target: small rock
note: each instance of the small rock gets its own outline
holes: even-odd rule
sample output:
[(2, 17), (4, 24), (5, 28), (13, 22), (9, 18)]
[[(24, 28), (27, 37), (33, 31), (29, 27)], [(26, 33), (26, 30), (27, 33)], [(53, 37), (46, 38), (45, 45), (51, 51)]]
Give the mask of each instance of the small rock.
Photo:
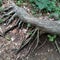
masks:
[(5, 26), (8, 24), (4, 23), (4, 27)]
[(13, 37), (12, 36), (11, 41), (14, 41), (15, 39), (15, 37)]

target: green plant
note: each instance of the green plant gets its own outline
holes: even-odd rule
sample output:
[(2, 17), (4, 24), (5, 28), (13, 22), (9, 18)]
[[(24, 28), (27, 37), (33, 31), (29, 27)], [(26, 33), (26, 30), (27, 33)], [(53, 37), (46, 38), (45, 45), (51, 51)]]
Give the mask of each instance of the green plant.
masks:
[(20, 5), (23, 3), (23, 0), (17, 0), (16, 4), (19, 6)]
[(55, 35), (51, 36), (53, 35), (48, 35), (47, 38), (48, 36), (48, 40), (52, 42), (55, 41), (55, 40), (57, 36)]
[(56, 6), (56, 0), (30, 0), (31, 5), (37, 8), (38, 9), (47, 11), (51, 12), (55, 10)]
[(49, 17), (52, 17), (56, 19), (57, 20), (59, 20), (60, 18), (60, 1), (58, 0), (29, 0), (32, 7), (33, 7), (32, 11), (33, 9), (32, 14), (36, 14), (37, 11), (38, 13), (38, 11), (47, 13), (48, 11), (50, 13)]
[(59, 20), (60, 18), (60, 12), (58, 10), (57, 12), (51, 13), (49, 16), (49, 18), (54, 18), (55, 20)]
[(2, 0), (0, 0), (0, 7), (2, 4)]
[(60, 6), (59, 6), (57, 7), (56, 7), (54, 12), (53, 12), (48, 16), (51, 18), (56, 18), (54, 19), (59, 20), (60, 18)]

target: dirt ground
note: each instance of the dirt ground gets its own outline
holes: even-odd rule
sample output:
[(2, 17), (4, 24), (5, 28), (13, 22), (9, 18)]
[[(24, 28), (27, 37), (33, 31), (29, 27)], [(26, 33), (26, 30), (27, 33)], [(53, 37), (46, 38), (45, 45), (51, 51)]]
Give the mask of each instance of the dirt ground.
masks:
[[(20, 60), (19, 56), (20, 57), (21, 57), (25, 55), (27, 51), (26, 47), (24, 50), (25, 51), (21, 51), (18, 55), (15, 55), (16, 49), (18, 49), (19, 48), (22, 41), (24, 37), (23, 36), (24, 34), (20, 32), (21, 33), (16, 33), (18, 32), (17, 29), (13, 29), (15, 30), (9, 32), (5, 37), (6, 38), (0, 37), (0, 60)], [(54, 44), (50, 42), (47, 41), (47, 42), (42, 48), (38, 49), (33, 53), (31, 54), (27, 57), (21, 60), (60, 60), (60, 56), (59, 58), (60, 55), (57, 51), (55, 46), (54, 48)], [(5, 25), (4, 27), (5, 23), (4, 25), (0, 25), (0, 30), (1, 32), (5, 31), (6, 27)]]

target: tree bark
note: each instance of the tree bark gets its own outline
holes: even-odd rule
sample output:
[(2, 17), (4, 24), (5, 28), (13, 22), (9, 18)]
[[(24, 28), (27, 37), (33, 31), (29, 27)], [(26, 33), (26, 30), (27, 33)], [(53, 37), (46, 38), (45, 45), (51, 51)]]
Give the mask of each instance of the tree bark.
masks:
[(15, 4), (15, 3), (10, 0), (11, 1), (9, 1), (11, 6), (13, 6), (13, 9), (19, 18), (23, 21), (34, 25), (38, 27), (42, 30), (49, 33), (58, 34), (59, 36), (60, 32), (60, 21), (56, 21), (44, 20), (39, 19), (27, 13), (25, 9), (21, 7), (19, 7), (16, 5)]

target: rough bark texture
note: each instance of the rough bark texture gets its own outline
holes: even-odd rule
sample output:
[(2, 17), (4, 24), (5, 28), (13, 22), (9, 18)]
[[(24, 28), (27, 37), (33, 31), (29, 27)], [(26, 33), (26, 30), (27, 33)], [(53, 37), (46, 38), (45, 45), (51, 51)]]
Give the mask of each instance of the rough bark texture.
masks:
[(42, 20), (32, 16), (33, 15), (28, 14), (24, 9), (24, 8), (16, 6), (11, 0), (10, 1), (11, 6), (13, 6), (13, 10), (15, 11), (17, 15), (22, 21), (33, 24), (34, 25), (40, 27), (40, 29), (45, 31), (45, 32), (57, 34), (60, 34), (60, 21), (54, 21), (46, 20)]

